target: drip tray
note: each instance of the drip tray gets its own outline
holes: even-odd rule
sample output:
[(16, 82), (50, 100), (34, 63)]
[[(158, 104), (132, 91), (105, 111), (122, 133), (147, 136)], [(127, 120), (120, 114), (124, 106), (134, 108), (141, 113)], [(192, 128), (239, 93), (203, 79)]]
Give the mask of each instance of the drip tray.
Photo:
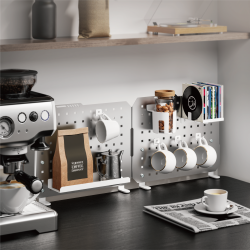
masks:
[(30, 205), (26, 206), (22, 212), (18, 214), (6, 214), (0, 213), (0, 235), (4, 235), (9, 234), (21, 232), (35, 230), (41, 233), (57, 230), (57, 218), (58, 216), (56, 212), (50, 208), (45, 206), (39, 202), (34, 201)]

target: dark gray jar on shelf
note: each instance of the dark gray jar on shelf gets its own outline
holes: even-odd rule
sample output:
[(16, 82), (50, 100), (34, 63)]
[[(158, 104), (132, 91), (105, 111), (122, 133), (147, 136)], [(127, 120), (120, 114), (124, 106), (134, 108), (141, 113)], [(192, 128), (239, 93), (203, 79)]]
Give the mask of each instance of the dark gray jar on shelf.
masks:
[(56, 38), (56, 5), (53, 0), (35, 0), (35, 1), (32, 7), (32, 37), (35, 39), (52, 39)]

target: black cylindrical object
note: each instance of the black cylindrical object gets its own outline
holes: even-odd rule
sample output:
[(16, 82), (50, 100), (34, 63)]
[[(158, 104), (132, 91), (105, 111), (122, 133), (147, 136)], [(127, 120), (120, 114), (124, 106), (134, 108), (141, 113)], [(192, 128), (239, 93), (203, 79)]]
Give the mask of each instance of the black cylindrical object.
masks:
[(35, 1), (32, 7), (32, 37), (35, 39), (52, 39), (56, 38), (56, 5), (53, 0), (35, 0)]
[(25, 185), (26, 189), (30, 191), (31, 193), (35, 194), (40, 193), (43, 188), (43, 184), (42, 183), (37, 177), (33, 176), (31, 176), (20, 170), (16, 170), (14, 174), (16, 180), (24, 185)]

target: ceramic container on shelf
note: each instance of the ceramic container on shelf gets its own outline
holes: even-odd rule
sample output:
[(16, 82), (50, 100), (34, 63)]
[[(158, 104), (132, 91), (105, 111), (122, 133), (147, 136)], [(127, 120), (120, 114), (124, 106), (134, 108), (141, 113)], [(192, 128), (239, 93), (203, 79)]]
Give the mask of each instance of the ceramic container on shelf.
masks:
[(35, 0), (35, 1), (32, 7), (32, 37), (35, 39), (52, 39), (56, 38), (56, 5), (53, 0)]

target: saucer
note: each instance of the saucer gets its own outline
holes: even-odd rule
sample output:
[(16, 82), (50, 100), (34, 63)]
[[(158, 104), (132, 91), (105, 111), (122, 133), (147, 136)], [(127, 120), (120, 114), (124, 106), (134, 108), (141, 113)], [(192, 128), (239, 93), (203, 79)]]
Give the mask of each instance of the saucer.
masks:
[[(198, 212), (201, 213), (215, 215), (220, 215), (227, 214), (227, 211), (217, 212), (212, 212), (207, 210), (205, 206), (202, 203), (200, 204), (195, 205), (194, 209)], [(231, 205), (233, 205), (233, 208), (230, 209), (228, 213), (229, 214), (236, 212), (238, 209), (238, 207), (232, 204)], [(229, 205), (231, 204), (227, 203)]]

